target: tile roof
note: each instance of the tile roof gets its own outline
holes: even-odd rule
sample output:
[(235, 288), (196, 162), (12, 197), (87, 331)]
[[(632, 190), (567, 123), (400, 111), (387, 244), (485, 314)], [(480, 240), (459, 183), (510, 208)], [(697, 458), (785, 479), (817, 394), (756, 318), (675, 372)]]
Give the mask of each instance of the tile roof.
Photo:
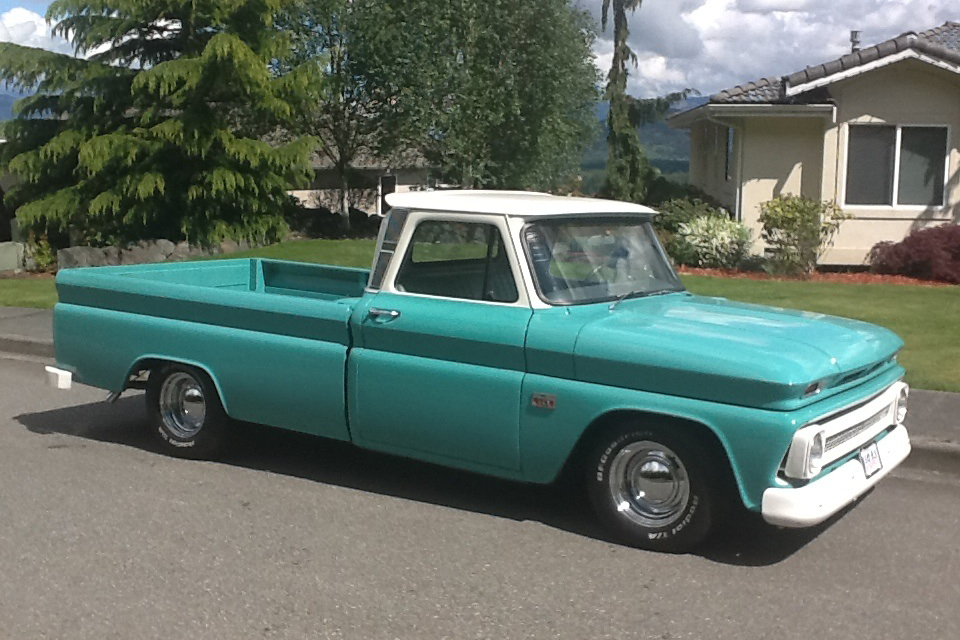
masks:
[(947, 22), (941, 26), (919, 33), (909, 32), (872, 46), (861, 49), (836, 59), (780, 78), (771, 77), (729, 88), (710, 96), (710, 103), (781, 103), (804, 102), (803, 97), (790, 98), (785, 95), (785, 85), (794, 86), (813, 81), (847, 70), (908, 50), (912, 50), (960, 65), (960, 22)]
[(776, 77), (769, 77), (731, 88), (710, 96), (710, 102), (734, 103), (772, 103), (781, 101), (783, 91), (781, 79)]

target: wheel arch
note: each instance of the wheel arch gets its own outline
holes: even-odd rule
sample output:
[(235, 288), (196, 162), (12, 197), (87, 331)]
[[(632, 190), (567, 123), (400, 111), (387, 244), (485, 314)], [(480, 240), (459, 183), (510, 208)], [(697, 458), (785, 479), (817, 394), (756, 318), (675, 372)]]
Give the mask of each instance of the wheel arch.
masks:
[(633, 408), (620, 408), (606, 411), (592, 420), (582, 432), (561, 469), (560, 476), (566, 476), (581, 472), (583, 463), (594, 443), (603, 435), (622, 428), (629, 423), (646, 424), (653, 424), (677, 429), (684, 433), (695, 437), (698, 442), (704, 445), (711, 459), (720, 460), (717, 469), (724, 476), (724, 480), (732, 482), (741, 503), (747, 504), (747, 496), (744, 484), (728, 444), (717, 430), (706, 422), (686, 416)]
[(212, 382), (217, 392), (221, 404), (225, 412), (230, 415), (227, 398), (224, 393), (221, 383), (210, 367), (201, 362), (190, 359), (151, 354), (142, 356), (135, 361), (128, 369), (124, 385), (124, 390), (129, 387), (131, 377), (143, 371), (152, 372), (164, 364), (178, 364), (193, 367), (205, 373)]

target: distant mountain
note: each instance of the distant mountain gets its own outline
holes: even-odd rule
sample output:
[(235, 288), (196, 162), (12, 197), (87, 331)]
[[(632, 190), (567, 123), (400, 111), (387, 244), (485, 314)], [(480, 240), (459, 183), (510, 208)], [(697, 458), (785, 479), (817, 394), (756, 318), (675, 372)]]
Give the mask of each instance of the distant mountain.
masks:
[[(680, 129), (671, 129), (662, 121), (641, 127), (639, 131), (640, 140), (652, 165), (672, 179), (685, 182), (689, 167), (690, 148), (689, 131)], [(606, 131), (604, 127), (583, 158), (581, 165), (583, 177), (583, 189), (585, 193), (594, 193), (602, 183), (606, 165), (607, 155)], [(700, 106), (708, 101), (707, 97), (693, 96), (671, 108), (671, 113), (681, 112)], [(609, 113), (609, 102), (601, 101), (597, 106), (597, 117), (603, 125)]]
[(21, 96), (0, 92), (0, 121), (8, 120), (13, 117), (12, 109), (13, 103)]
[[(704, 96), (691, 96), (685, 100), (676, 104), (671, 108), (670, 113), (675, 113), (688, 110), (702, 105), (709, 101), (709, 98)], [(609, 113), (609, 101), (599, 101), (596, 109), (597, 117), (601, 122), (605, 122)]]
[(0, 122), (14, 118), (12, 108), (14, 103), (21, 98), (31, 94), (26, 93), (22, 93), (8, 89), (0, 88)]

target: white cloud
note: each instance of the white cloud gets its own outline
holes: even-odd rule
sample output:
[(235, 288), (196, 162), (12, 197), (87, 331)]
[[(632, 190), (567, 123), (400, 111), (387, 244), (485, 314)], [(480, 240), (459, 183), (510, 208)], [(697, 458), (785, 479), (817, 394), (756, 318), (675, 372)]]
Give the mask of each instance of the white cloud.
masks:
[(738, 10), (747, 13), (765, 13), (773, 11), (795, 12), (804, 10), (810, 4), (810, 0), (737, 0), (736, 6)]
[[(948, 20), (960, 20), (960, 7), (948, 0), (644, 0), (639, 10), (629, 16), (630, 44), (639, 57), (639, 68), (630, 70), (630, 92), (649, 97), (692, 86), (706, 95), (763, 77), (784, 75), (835, 58), (849, 51), (849, 30), (862, 30), (861, 44), (866, 47), (909, 30), (920, 31), (939, 25)], [(40, 14), (20, 6), (0, 14), (0, 40), (71, 54), (72, 49), (64, 39), (52, 36), (50, 27)], [(606, 32), (600, 34), (595, 47), (597, 65), (605, 76), (612, 58), (612, 20)], [(585, 6), (599, 23), (602, 0), (570, 0)]]
[[(689, 87), (699, 89), (704, 95), (764, 77), (785, 75), (835, 58), (849, 51), (849, 32), (853, 29), (861, 30), (862, 46), (868, 46), (907, 31), (922, 31), (942, 24), (948, 20), (960, 20), (960, 7), (949, 9), (947, 0), (645, 0), (638, 11), (629, 17), (630, 44), (640, 59), (640, 67), (631, 71), (629, 90), (636, 95), (651, 96)], [(598, 66), (605, 74), (611, 59), (612, 24), (601, 34), (596, 47)], [(583, 5), (599, 20), (601, 0), (582, 0)]]
[(26, 46), (42, 48), (63, 53), (70, 53), (72, 50), (68, 42), (62, 38), (52, 35), (50, 26), (41, 15), (23, 7), (14, 7), (0, 15), (0, 42), (9, 42)]

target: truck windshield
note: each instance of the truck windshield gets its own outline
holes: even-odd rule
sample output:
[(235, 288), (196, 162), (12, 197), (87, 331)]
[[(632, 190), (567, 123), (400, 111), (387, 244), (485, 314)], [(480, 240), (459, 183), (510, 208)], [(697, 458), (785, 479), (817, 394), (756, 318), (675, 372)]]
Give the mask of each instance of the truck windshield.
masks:
[(649, 221), (631, 218), (552, 219), (531, 223), (524, 228), (523, 237), (539, 294), (545, 302), (558, 305), (583, 304), (683, 290), (683, 286), (670, 264)]

